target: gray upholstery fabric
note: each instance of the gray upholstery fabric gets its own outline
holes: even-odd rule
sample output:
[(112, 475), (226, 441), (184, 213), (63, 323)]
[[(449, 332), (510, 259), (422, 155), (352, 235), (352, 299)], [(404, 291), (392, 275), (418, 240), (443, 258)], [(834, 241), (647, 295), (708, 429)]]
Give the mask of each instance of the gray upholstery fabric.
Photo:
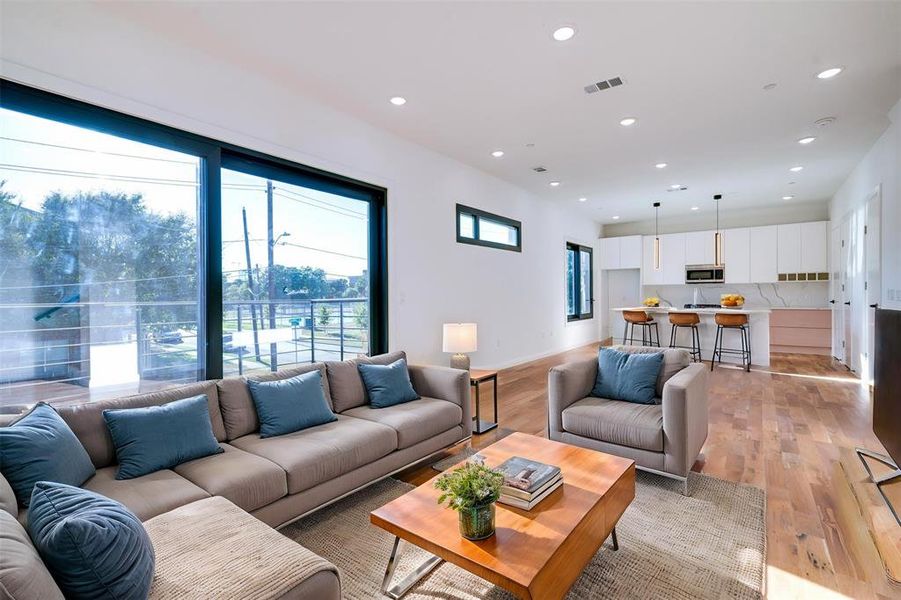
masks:
[(329, 387), (331, 393), (333, 409), (337, 414), (353, 408), (367, 404), (368, 400), (364, 385), (357, 368), (359, 363), (386, 365), (407, 356), (402, 350), (372, 357), (363, 357), (342, 361), (329, 361), (325, 363)]
[(600, 441), (566, 432), (557, 432), (551, 439), (561, 442), (590, 449), (635, 461), (637, 466), (662, 471), (664, 470), (664, 454)]
[(18, 507), (15, 495), (7, 480), (0, 473), (0, 511), (5, 512), (16, 518), (18, 512)]
[(663, 404), (664, 446), (666, 450), (665, 471), (682, 476), (687, 475), (705, 442), (708, 434), (708, 369), (703, 363), (695, 363), (676, 374), (667, 383), (664, 390)]
[(598, 359), (592, 358), (572, 362), (550, 368), (548, 379), (548, 410), (549, 432), (563, 432), (562, 415), (563, 411), (573, 403), (584, 398), (590, 394), (595, 384), (598, 370)]
[(276, 600), (341, 600), (341, 586), (339, 578), (337, 574), (331, 571), (321, 571), (306, 579)]
[(562, 414), (563, 430), (574, 434), (614, 444), (658, 452), (662, 452), (664, 448), (662, 407), (658, 405), (646, 405), (617, 400), (588, 397), (574, 403), (564, 410)]
[(274, 527), (279, 527), (355, 489), (369, 484), (399, 469), (424, 458), (462, 439), (462, 429), (457, 426), (450, 430), (405, 449), (399, 450), (363, 466), (330, 479), (300, 493), (289, 495), (252, 513), (256, 517)]
[(258, 431), (259, 423), (254, 403), (246, 382), (248, 379), (256, 381), (271, 381), (285, 379), (315, 370), (319, 370), (322, 376), (323, 393), (331, 408), (332, 404), (326, 370), (323, 363), (314, 363), (273, 372), (263, 373), (240, 377), (225, 378), (217, 383), (223, 421), (228, 441)]
[(144, 407), (163, 404), (175, 400), (187, 398), (203, 394), (207, 394), (212, 430), (217, 440), (221, 442), (227, 438), (220, 410), (216, 381), (204, 381), (188, 385), (175, 387), (159, 391), (116, 399), (98, 401), (66, 407), (61, 407), (57, 410), (82, 443), (96, 468), (102, 468), (115, 464), (115, 449), (102, 415), (102, 410)]
[(287, 477), (285, 471), (278, 465), (266, 459), (226, 444), (220, 444), (226, 452), (205, 457), (176, 466), (173, 470), (179, 475), (190, 481), (211, 495), (224, 497), (239, 507), (249, 512), (287, 495)]
[(83, 487), (108, 497), (121, 503), (134, 513), (138, 518), (144, 521), (178, 507), (210, 496), (207, 492), (171, 470), (161, 470), (141, 477), (125, 480), (115, 480), (116, 467), (106, 467), (97, 470), (96, 475), (87, 481)]
[(364, 419), (389, 426), (397, 432), (398, 449), (406, 448), (449, 429), (456, 425), (462, 425), (463, 412), (460, 406), (450, 402), (433, 398), (424, 397), (420, 399), (384, 408), (373, 408), (368, 405), (346, 410), (342, 415)]
[(392, 427), (365, 420), (339, 415), (337, 421), (313, 427), (289, 434), (264, 439), (255, 433), (237, 439), (232, 442), (233, 446), (265, 458), (281, 466), (287, 473), (288, 494), (295, 494), (329, 479), (341, 475), (389, 454), (397, 448), (397, 433)]
[(677, 373), (691, 364), (691, 356), (688, 350), (677, 348), (665, 348), (634, 346), (627, 346), (619, 345), (613, 347), (614, 349), (631, 354), (640, 354), (662, 352), (664, 357), (662, 366), (656, 382), (656, 388), (655, 393), (657, 398), (662, 398), (663, 392), (663, 388), (666, 382)]
[(45, 566), (22, 525), (11, 515), (4, 511), (0, 511), (0, 598), (14, 600), (64, 600), (64, 596)]
[(471, 434), (472, 421), (471, 408), (470, 377), (467, 371), (445, 367), (413, 365), (409, 365), (409, 374), (414, 388), (420, 396), (440, 399), (455, 403), (462, 408), (462, 423), (465, 433), (465, 437)]

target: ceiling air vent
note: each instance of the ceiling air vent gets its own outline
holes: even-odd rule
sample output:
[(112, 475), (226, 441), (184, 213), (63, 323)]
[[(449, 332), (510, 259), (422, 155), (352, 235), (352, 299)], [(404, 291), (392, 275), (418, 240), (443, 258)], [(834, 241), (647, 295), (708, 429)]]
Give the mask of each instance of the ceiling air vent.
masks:
[(589, 95), (594, 93), (623, 85), (624, 81), (621, 77), (617, 76), (607, 80), (596, 82), (584, 87), (585, 92)]
[(545, 167), (541, 166), (536, 166), (538, 167), (534, 167), (533, 170), (534, 171), (538, 173), (543, 173), (547, 171), (547, 170)]

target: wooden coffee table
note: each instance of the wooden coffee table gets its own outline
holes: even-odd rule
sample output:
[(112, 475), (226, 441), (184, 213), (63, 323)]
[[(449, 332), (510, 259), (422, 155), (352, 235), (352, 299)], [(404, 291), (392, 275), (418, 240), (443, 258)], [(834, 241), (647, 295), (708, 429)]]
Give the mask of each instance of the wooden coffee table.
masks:
[[(521, 433), (515, 433), (479, 451), (488, 466), (497, 466), (511, 456), (520, 456), (560, 466), (565, 484), (528, 512), (498, 503), (496, 514), (496, 535), (481, 541), (468, 541), (459, 534), (458, 513), (436, 502), (440, 492), (433, 487), (434, 478), (371, 513), (371, 522), (396, 536), (381, 591), (394, 599), (400, 597), (444, 559), (524, 599), (552, 599), (564, 597), (606, 538), (612, 534), (614, 550), (618, 549), (615, 526), (635, 495), (635, 468), (634, 461)], [(435, 555), (397, 584), (391, 585), (402, 539)]]

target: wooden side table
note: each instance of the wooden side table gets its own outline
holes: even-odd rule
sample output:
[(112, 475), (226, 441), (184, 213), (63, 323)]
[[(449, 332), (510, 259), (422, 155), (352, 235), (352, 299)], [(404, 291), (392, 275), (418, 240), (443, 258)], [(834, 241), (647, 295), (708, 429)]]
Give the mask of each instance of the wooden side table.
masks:
[[(485, 433), (498, 427), (497, 390), (497, 371), (483, 370), (474, 369), (470, 371), (470, 383), (471, 387), (475, 387), (476, 396), (475, 403), (475, 415), (473, 418), (473, 433), (480, 434)], [(492, 380), (494, 389), (493, 400), (494, 422), (480, 420), (480, 384)]]

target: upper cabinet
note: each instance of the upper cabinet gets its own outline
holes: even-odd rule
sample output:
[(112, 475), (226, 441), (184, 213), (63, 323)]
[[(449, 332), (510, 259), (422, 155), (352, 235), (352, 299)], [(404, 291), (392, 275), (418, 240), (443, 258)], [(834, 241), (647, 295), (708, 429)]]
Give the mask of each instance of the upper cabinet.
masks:
[(777, 264), (779, 273), (796, 273), (801, 271), (801, 251), (800, 224), (786, 224), (777, 226)]
[(636, 269), (641, 268), (642, 250), (641, 235), (632, 236), (605, 238), (601, 238), (602, 269), (606, 270), (623, 269)]
[(828, 222), (813, 222), (778, 225), (778, 273), (783, 274), (812, 273), (828, 272)]
[(737, 228), (723, 231), (724, 242), (725, 283), (730, 284), (748, 283), (752, 282), (750, 271), (751, 250), (750, 237), (750, 228)]
[(642, 238), (643, 245), (642, 260), (642, 282), (646, 285), (677, 285), (685, 283), (686, 234), (682, 233), (660, 235), (660, 262), (658, 270), (654, 268), (654, 236), (646, 236)]
[(749, 283), (769, 283), (778, 281), (778, 226), (749, 227)]
[(715, 244), (714, 240), (715, 232), (713, 229), (708, 231), (690, 232), (684, 234), (685, 238), (685, 265), (709, 265), (715, 263)]

